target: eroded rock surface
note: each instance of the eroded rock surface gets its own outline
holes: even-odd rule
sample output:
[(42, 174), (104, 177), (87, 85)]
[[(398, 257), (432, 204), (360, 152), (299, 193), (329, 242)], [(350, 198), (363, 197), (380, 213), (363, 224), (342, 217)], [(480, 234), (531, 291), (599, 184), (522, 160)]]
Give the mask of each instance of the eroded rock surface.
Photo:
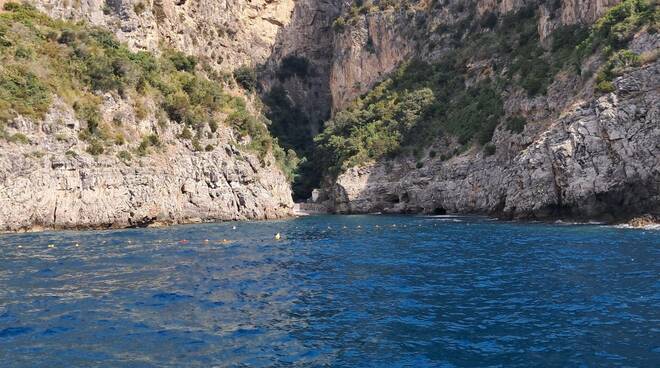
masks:
[[(423, 168), (416, 168), (413, 160), (400, 159), (349, 169), (327, 190), (328, 202), (339, 213), (393, 212), (462, 213), (494, 213), (520, 218), (535, 218), (558, 217), (618, 219), (650, 212), (658, 212), (660, 208), (660, 112), (657, 102), (660, 98), (660, 64), (655, 62), (616, 78), (614, 93), (575, 101), (566, 111), (527, 143), (525, 135), (513, 136), (499, 129), (495, 136), (498, 153), (486, 158), (483, 152), (472, 151), (444, 162), (439, 159), (426, 160)], [(506, 150), (506, 146), (525, 147), (516, 153)]]
[[(139, 122), (128, 103), (106, 94), (102, 108), (103, 115), (121, 113), (126, 126), (127, 142), (123, 145), (108, 149), (103, 155), (93, 156), (85, 151), (89, 144), (77, 138), (83, 125), (75, 117), (73, 111), (65, 105), (56, 103), (43, 121), (37, 123), (21, 118), (17, 119), (7, 128), (9, 134), (22, 133), (30, 143), (3, 143), (0, 147), (0, 231), (11, 231), (40, 229), (124, 227), (220, 220), (273, 219), (292, 215), (293, 204), (289, 184), (270, 156), (261, 161), (234, 138), (232, 130), (222, 126), (214, 133), (206, 130), (203, 145), (213, 144), (209, 152), (195, 152), (189, 140), (179, 138), (182, 125), (171, 123), (164, 129), (153, 117)], [(156, 130), (162, 142), (161, 147), (150, 147), (147, 155), (141, 156), (134, 153), (139, 140), (134, 138)], [(120, 158), (119, 152), (133, 152), (131, 159)]]

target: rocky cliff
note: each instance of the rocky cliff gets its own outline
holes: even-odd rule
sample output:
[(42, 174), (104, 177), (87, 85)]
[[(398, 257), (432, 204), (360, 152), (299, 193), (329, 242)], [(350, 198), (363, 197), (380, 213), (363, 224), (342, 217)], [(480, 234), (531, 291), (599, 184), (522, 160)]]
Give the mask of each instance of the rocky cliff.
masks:
[[(372, 0), (229, 0), (219, 1), (165, 0), (31, 0), (27, 1), (54, 18), (85, 21), (115, 34), (132, 52), (149, 51), (166, 59), (168, 76), (158, 79), (148, 58), (110, 50), (97, 61), (95, 48), (77, 45), (85, 38), (65, 28), (52, 33), (37, 29), (35, 40), (48, 43), (33, 54), (18, 38), (5, 42), (2, 35), (23, 34), (30, 24), (0, 28), (0, 50), (13, 64), (0, 65), (0, 83), (9, 93), (0, 94), (0, 202), (0, 229), (124, 226), (219, 219), (274, 218), (291, 214), (291, 192), (280, 163), (285, 155), (276, 142), (263, 135), (262, 112), (271, 119), (269, 128), (283, 146), (308, 157), (299, 171), (304, 194), (324, 174), (323, 187), (314, 200), (339, 213), (387, 212), (486, 213), (520, 217), (620, 218), (658, 210), (658, 57), (657, 4), (642, 0), (623, 0), (627, 5), (651, 4), (655, 17), (640, 26), (637, 18), (611, 29), (609, 23), (627, 15), (626, 10), (599, 21), (619, 0), (418, 0), (399, 2)], [(66, 45), (80, 69), (66, 71), (76, 77), (85, 73), (83, 86), (69, 84), (55, 72), (42, 70), (38, 64)], [(256, 90), (266, 106), (251, 92), (235, 89), (230, 72), (247, 65), (254, 68)], [(53, 90), (56, 98), (30, 106), (11, 96), (15, 87)], [(577, 47), (595, 21), (607, 26), (606, 42), (594, 43), (588, 50)], [(98, 101), (101, 119), (85, 117), (87, 100)], [(89, 31), (102, 47), (117, 48), (101, 32)], [(207, 80), (225, 87), (227, 93), (208, 91)], [(33, 86), (35, 78), (65, 83), (64, 91), (51, 82)], [(125, 134), (121, 145), (103, 130)], [(247, 105), (230, 96), (247, 95)], [(137, 67), (144, 76), (133, 75)]]
[(657, 212), (660, 201), (660, 111), (658, 107), (660, 76), (660, 64), (655, 62), (615, 80), (616, 91), (603, 96), (573, 101), (563, 115), (537, 134), (515, 137), (503, 130), (496, 132), (496, 147), (514, 147), (521, 144), (527, 147), (519, 151), (503, 149), (490, 156), (475, 150), (446, 161), (436, 158), (425, 161), (423, 169), (418, 168), (414, 159), (397, 159), (349, 169), (336, 180), (329, 194), (335, 211), (342, 213), (390, 212), (397, 213), (488, 213), (520, 218), (565, 218), (614, 220), (649, 212)]
[(165, 47), (173, 48), (195, 56), (221, 69), (230, 71), (243, 64), (254, 64), (264, 62), (269, 56), (278, 34), (290, 21), (294, 5), (294, 0), (224, 0), (220, 1), (204, 0), (84, 0), (80, 1), (58, 0), (30, 0), (28, 2), (52, 17), (73, 20), (83, 20), (95, 25), (109, 29), (115, 33), (121, 42), (125, 42), (134, 50), (144, 50), (159, 52)]
[[(412, 155), (405, 152), (344, 168), (335, 179), (328, 178), (316, 198), (337, 213), (391, 212), (396, 213), (486, 213), (518, 218), (570, 218), (615, 220), (660, 210), (660, 117), (658, 113), (658, 35), (652, 30), (637, 32), (627, 46), (635, 55), (647, 55), (643, 66), (618, 71), (606, 93), (594, 92), (594, 73), (604, 69), (602, 58), (594, 56), (583, 62), (581, 75), (576, 75), (569, 68), (555, 75), (545, 93), (527, 93), (514, 85), (502, 88), (502, 117), (496, 119), (489, 148), (458, 141), (452, 134), (439, 134), (428, 147)], [(560, 48), (554, 40), (561, 31), (590, 25), (620, 1), (579, 1), (539, 2), (537, 9), (533, 1), (476, 1), (472, 10), (458, 2), (446, 1), (434, 8), (422, 1), (404, 13), (395, 9), (364, 11), (345, 25), (336, 39), (336, 56), (330, 81), (334, 108), (340, 111), (351, 105), (353, 99), (371, 90), (403, 61), (417, 59), (437, 62), (458, 48), (500, 26), (510, 14), (526, 11), (534, 15), (540, 49), (553, 50)], [(481, 53), (473, 47), (466, 58), (465, 86), (478, 86), (498, 75), (506, 75), (513, 64), (507, 64), (502, 55)], [(368, 105), (378, 90), (357, 101), (360, 111), (351, 114), (370, 114), (384, 105)], [(507, 122), (517, 116), (523, 116), (527, 124), (519, 131), (512, 131)], [(469, 14), (477, 14), (478, 24), (468, 21)], [(348, 118), (342, 116), (330, 123), (336, 126)], [(449, 99), (449, 110), (458, 102)], [(540, 57), (536, 63), (548, 62)]]
[[(281, 167), (285, 155), (268, 134), (255, 98), (241, 96), (226, 77), (213, 71), (201, 60), (167, 48), (156, 49), (166, 38), (173, 46), (207, 56), (208, 47), (190, 40), (202, 36), (194, 28), (203, 24), (208, 28), (237, 12), (241, 21), (231, 26), (250, 32), (239, 24), (264, 21), (269, 26), (257, 27), (268, 34), (280, 24), (256, 4), (206, 4), (197, 2), (155, 3), (140, 17), (135, 14), (137, 2), (100, 3), (95, 1), (72, 4), (68, 2), (36, 2), (53, 16), (84, 18), (95, 24), (113, 27), (111, 20), (120, 20), (113, 28), (130, 46), (121, 45), (105, 28), (70, 22), (56, 22), (29, 7), (11, 4), (0, 14), (0, 231), (34, 230), (34, 229), (99, 228), (157, 225), (212, 220), (275, 219), (293, 215), (290, 185)], [(226, 49), (235, 52), (232, 63), (240, 63), (242, 57), (265, 57), (268, 47), (257, 42), (240, 44), (260, 50), (230, 46)], [(158, 3), (171, 18), (156, 20)], [(270, 2), (262, 5), (276, 12), (280, 5)], [(163, 55), (130, 51), (144, 48)]]
[[(43, 120), (37, 122), (18, 117), (4, 129), (7, 136), (21, 138), (0, 145), (0, 231), (10, 231), (42, 229), (114, 228), (221, 220), (272, 219), (291, 216), (293, 207), (289, 184), (270, 156), (261, 161), (255, 154), (245, 151), (232, 129), (223, 126), (199, 144), (212, 144), (206, 152), (195, 150), (190, 141), (181, 138), (182, 125), (173, 124), (164, 129), (154, 117), (138, 120), (130, 103), (105, 94), (101, 114), (110, 117), (120, 113), (123, 118), (127, 142), (115, 148), (107, 148), (101, 156), (88, 153), (89, 143), (78, 138), (86, 128), (67, 104), (55, 102)], [(138, 154), (141, 136), (158, 131), (159, 143), (143, 155)]]

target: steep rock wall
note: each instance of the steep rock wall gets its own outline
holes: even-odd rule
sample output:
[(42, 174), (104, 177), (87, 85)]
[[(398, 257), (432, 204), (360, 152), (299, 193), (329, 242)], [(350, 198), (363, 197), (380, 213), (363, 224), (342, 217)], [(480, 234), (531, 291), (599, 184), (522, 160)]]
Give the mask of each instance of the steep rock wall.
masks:
[(294, 4), (294, 0), (152, 0), (83, 0), (79, 1), (59, 0), (30, 0), (39, 9), (56, 18), (84, 20), (111, 30), (134, 50), (140, 49), (158, 52), (164, 47), (170, 47), (198, 57), (221, 69), (230, 71), (239, 65), (264, 62), (269, 56), (278, 34), (290, 21)]
[[(563, 25), (590, 24), (621, 0), (564, 0), (560, 1), (522, 0), (477, 0), (469, 2), (462, 0), (450, 0), (439, 3), (421, 0), (405, 11), (388, 9), (383, 11), (370, 12), (360, 16), (335, 36), (332, 69), (329, 83), (332, 94), (333, 113), (342, 110), (354, 99), (370, 90), (375, 84), (383, 79), (403, 61), (413, 58), (430, 61), (441, 60), (457, 41), (459, 43), (464, 33), (453, 35), (451, 30), (461, 24), (477, 21), (491, 13), (495, 14), (498, 18), (527, 6), (539, 9), (538, 31), (543, 44), (554, 30)], [(348, 7), (344, 7), (343, 14), (347, 12)]]
[[(183, 126), (172, 123), (165, 128), (153, 116), (143, 120), (137, 120), (130, 102), (106, 94), (101, 112), (107, 116), (122, 114), (124, 125), (133, 128), (127, 131), (127, 142), (99, 156), (93, 156), (85, 151), (88, 144), (77, 137), (85, 128), (69, 107), (62, 103), (55, 103), (43, 121), (35, 122), (21, 118), (15, 119), (7, 128), (9, 134), (21, 133), (29, 142), (3, 143), (0, 147), (0, 231), (43, 229), (126, 227), (219, 220), (272, 219), (291, 215), (293, 206), (289, 184), (270, 156), (263, 162), (242, 147), (247, 143), (236, 140), (230, 128), (221, 127), (214, 133), (207, 131), (201, 145), (214, 144), (210, 152), (195, 152), (189, 140), (179, 138)], [(140, 139), (135, 138), (153, 131), (158, 131), (163, 147), (149, 149), (149, 153), (143, 157), (134, 154), (132, 160), (120, 159), (119, 151), (134, 151)]]
[(657, 212), (660, 208), (660, 115), (657, 102), (660, 97), (657, 87), (660, 83), (660, 64), (656, 61), (616, 79), (614, 93), (574, 101), (561, 116), (527, 142), (530, 136), (510, 137), (507, 132), (497, 131), (494, 141), (498, 147), (517, 146), (526, 147), (517, 153), (503, 149), (490, 158), (475, 150), (450, 160), (433, 159), (426, 161), (422, 169), (416, 168), (414, 160), (399, 159), (350, 169), (338, 178), (329, 191), (331, 205), (339, 213), (395, 212), (460, 213), (493, 213), (519, 218), (541, 218), (562, 216), (582, 219), (601, 218), (608, 220), (624, 218), (647, 212)]

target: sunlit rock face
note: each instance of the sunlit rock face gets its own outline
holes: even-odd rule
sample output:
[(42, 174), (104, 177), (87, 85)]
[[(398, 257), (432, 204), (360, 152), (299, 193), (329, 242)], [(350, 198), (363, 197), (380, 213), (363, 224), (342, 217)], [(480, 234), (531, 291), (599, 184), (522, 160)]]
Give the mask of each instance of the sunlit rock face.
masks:
[[(657, 107), (658, 63), (654, 62), (627, 71), (614, 80), (615, 91), (605, 95), (593, 93), (593, 78), (578, 79), (566, 73), (559, 73), (544, 96), (531, 97), (514, 89), (503, 95), (506, 115), (524, 114), (531, 122), (522, 133), (514, 134), (500, 124), (493, 136), (496, 153), (489, 157), (476, 147), (447, 160), (439, 157), (444, 153), (450, 156), (457, 143), (449, 137), (439, 137), (430, 149), (438, 154), (434, 157), (385, 159), (348, 169), (337, 178), (326, 183), (318, 201), (341, 213), (396, 212), (436, 212), (487, 213), (526, 218), (568, 217), (613, 219), (629, 217), (640, 213), (658, 211), (660, 198), (658, 145), (660, 124)], [(459, 23), (472, 12), (463, 2), (449, 0), (425, 13), (421, 10), (430, 3), (420, 0), (416, 15), (428, 16), (427, 28), (410, 31), (416, 19), (385, 11), (366, 15), (335, 37), (336, 52), (330, 81), (334, 111), (341, 110), (384, 78), (403, 61), (416, 58), (432, 62), (442, 59), (451, 41), (432, 30), (448, 28)], [(528, 6), (538, 10), (537, 26), (541, 44), (548, 49), (551, 33), (562, 26), (578, 24), (588, 26), (619, 1), (606, 0), (541, 2), (517, 0), (507, 1), (474, 1), (476, 14), (481, 18), (493, 13), (497, 19)], [(658, 35), (643, 32), (636, 35), (629, 48), (639, 54), (658, 50)], [(490, 61), (474, 59), (468, 67), (478, 79), (493, 74)], [(586, 62), (593, 71), (597, 69), (599, 60), (591, 59)]]
[(289, 24), (294, 6), (294, 0), (152, 0), (84, 0), (80, 1), (58, 0), (30, 1), (39, 9), (56, 18), (85, 20), (93, 24), (106, 27), (113, 31), (121, 41), (126, 42), (133, 49), (144, 49), (152, 51), (160, 51), (164, 47), (174, 48), (199, 57), (224, 70), (232, 70), (237, 66), (262, 62), (267, 59), (279, 32)]
[[(584, 97), (567, 100), (558, 117), (551, 116), (537, 126), (527, 126), (521, 134), (513, 134), (502, 127), (497, 128), (493, 140), (498, 152), (489, 157), (477, 148), (446, 161), (437, 158), (425, 160), (421, 169), (411, 157), (388, 160), (350, 169), (341, 175), (326, 191), (329, 199), (326, 203), (336, 211), (342, 213), (394, 212), (489, 213), (519, 218), (548, 218), (563, 217), (610, 220), (623, 219), (641, 214), (657, 212), (660, 205), (660, 111), (658, 107), (660, 78), (660, 64), (656, 61), (622, 75), (614, 80), (615, 91), (604, 95), (589, 95), (590, 85), (581, 91), (571, 92)], [(644, 49), (657, 46), (657, 38), (651, 44), (645, 35), (641, 43), (633, 43), (633, 47)], [(521, 97), (513, 95), (507, 103), (510, 109), (518, 105), (512, 100)], [(560, 100), (551, 90), (549, 99)], [(439, 144), (450, 146), (452, 142), (446, 141)], [(562, 94), (562, 88), (553, 92)]]
[[(183, 125), (170, 122), (165, 129), (154, 115), (138, 120), (131, 102), (106, 94), (101, 109), (102, 116), (122, 115), (126, 143), (115, 148), (107, 148), (103, 155), (93, 156), (85, 151), (89, 144), (78, 137), (86, 125), (78, 120), (70, 107), (57, 100), (43, 120), (36, 122), (18, 117), (6, 129), (9, 134), (21, 134), (29, 140), (29, 144), (5, 142), (0, 147), (0, 231), (9, 231), (43, 229), (114, 228), (220, 220), (271, 219), (291, 216), (293, 207), (289, 184), (270, 155), (261, 161), (257, 156), (242, 148), (243, 142), (237, 139), (231, 129), (221, 126), (214, 133), (206, 129), (201, 145), (213, 144), (212, 148), (206, 152), (197, 152), (188, 140), (180, 138)], [(163, 146), (142, 157), (134, 154), (131, 160), (122, 159), (116, 153), (122, 150), (134, 150), (139, 144), (142, 135), (157, 130)]]

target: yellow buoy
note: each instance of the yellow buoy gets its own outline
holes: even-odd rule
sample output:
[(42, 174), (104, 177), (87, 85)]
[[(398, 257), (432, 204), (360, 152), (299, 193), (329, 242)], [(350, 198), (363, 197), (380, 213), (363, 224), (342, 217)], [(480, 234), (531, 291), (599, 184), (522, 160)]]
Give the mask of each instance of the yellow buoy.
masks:
[(75, 243), (75, 247), (79, 247), (79, 243)]
[(18, 248), (22, 248), (22, 245), (18, 245)]
[(56, 246), (53, 244), (48, 244), (48, 248), (53, 248)]
[(281, 235), (279, 232), (275, 234), (275, 240), (279, 240), (281, 239)]
[(232, 230), (236, 230), (236, 226), (232, 226)]

